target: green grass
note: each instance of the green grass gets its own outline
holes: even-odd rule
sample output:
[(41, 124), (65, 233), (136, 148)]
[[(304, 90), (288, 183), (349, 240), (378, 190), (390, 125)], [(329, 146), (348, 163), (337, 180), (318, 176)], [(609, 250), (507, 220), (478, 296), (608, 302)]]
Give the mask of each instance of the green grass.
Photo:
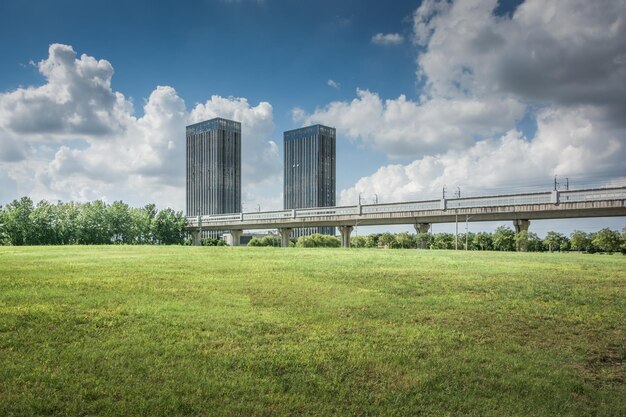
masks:
[(103, 247), (0, 247), (0, 415), (143, 415), (274, 416), (278, 415), (361, 416), (481, 416), (626, 415), (626, 256), (614, 255), (486, 253), (441, 251), (107, 246)]

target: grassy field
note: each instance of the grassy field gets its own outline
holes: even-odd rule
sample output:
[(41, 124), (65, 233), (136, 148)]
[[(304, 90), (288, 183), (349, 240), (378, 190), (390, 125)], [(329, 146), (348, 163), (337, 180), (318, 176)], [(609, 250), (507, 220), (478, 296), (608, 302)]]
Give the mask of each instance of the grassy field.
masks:
[(450, 252), (446, 251), (103, 246), (99, 247), (0, 247), (0, 415), (73, 415), (165, 416), (182, 415), (249, 416), (303, 415), (337, 416), (483, 416), (626, 415), (626, 256), (604, 255)]

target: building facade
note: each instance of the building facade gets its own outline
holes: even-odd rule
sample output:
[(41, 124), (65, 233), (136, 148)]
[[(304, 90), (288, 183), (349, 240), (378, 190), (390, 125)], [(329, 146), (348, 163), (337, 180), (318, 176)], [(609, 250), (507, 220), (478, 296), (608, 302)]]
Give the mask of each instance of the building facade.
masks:
[[(318, 124), (284, 132), (284, 208), (288, 209), (332, 206), (336, 205), (336, 129)], [(317, 228), (297, 229), (293, 231), (292, 236), (296, 237), (316, 233), (335, 235), (335, 227), (315, 227)]]
[(192, 216), (241, 212), (241, 123), (221, 118), (216, 118), (194, 124), (186, 127), (186, 212), (188, 216)]

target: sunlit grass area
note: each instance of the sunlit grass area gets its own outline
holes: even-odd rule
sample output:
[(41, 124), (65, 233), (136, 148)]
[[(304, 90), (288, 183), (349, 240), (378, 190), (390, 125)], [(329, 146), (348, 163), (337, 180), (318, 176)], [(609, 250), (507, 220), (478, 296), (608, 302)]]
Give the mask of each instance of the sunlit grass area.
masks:
[(273, 416), (277, 415), (398, 416), (418, 415), (453, 416), (626, 415), (626, 256), (618, 255), (543, 254), (399, 250), (125, 246), (84, 247), (0, 247), (0, 415), (158, 415)]

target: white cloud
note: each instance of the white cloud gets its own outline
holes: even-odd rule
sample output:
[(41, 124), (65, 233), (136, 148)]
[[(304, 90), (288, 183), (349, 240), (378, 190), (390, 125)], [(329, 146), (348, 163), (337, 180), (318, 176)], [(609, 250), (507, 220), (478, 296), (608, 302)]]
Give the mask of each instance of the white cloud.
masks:
[[(158, 86), (145, 101), (143, 117), (134, 116), (132, 103), (110, 87), (113, 68), (110, 62), (83, 55), (78, 60), (71, 46), (55, 44), (50, 46), (49, 57), (37, 65), (47, 82), (42, 86), (22, 88), (0, 95), (0, 169), (19, 192), (37, 199), (89, 200), (100, 197), (106, 200), (123, 199), (133, 204), (144, 204), (148, 202), (184, 209), (185, 124), (205, 118), (220, 116), (242, 121), (243, 156), (246, 185), (252, 188), (276, 178), (280, 169), (276, 143), (264, 139), (273, 131), (272, 106), (265, 102), (250, 107), (246, 99), (214, 96), (204, 104), (197, 104), (189, 114), (184, 102), (172, 87)], [(15, 198), (0, 190), (0, 200)]]
[(335, 89), (340, 89), (341, 85), (340, 83), (334, 80), (330, 79), (327, 81), (327, 85)]
[[(339, 137), (367, 144), (386, 153), (388, 157), (413, 156), (418, 158), (410, 164), (384, 166), (342, 193), (342, 203), (353, 204), (359, 192), (374, 193), (395, 200), (438, 194), (444, 184), (460, 184), (483, 189), (512, 183), (520, 184), (539, 177), (549, 179), (553, 174), (591, 176), (610, 182), (612, 177), (626, 177), (623, 165), (626, 151), (626, 2), (614, 0), (603, 3), (603, 7), (581, 0), (526, 0), (509, 16), (494, 16), (497, 0), (466, 0), (462, 1), (424, 0), (414, 15), (414, 42), (419, 51), (416, 76), (426, 85), (420, 98), (413, 101), (405, 97), (383, 100), (374, 92), (358, 89), (356, 98), (350, 102), (333, 102), (309, 114), (299, 109), (292, 114), (301, 123), (320, 122), (337, 126)], [(537, 134), (527, 138), (517, 131), (516, 124), (525, 115), (537, 121)]]
[(38, 87), (20, 88), (15, 91), (0, 95), (0, 126), (17, 134), (46, 139), (63, 138), (69, 135), (94, 138), (122, 132), (127, 121), (127, 117), (132, 104), (126, 100), (122, 94), (113, 92), (111, 88), (111, 78), (113, 74), (113, 68), (109, 62), (84, 55), (77, 59), (75, 52), (70, 45), (52, 44), (49, 48), (49, 57), (37, 64), (40, 72), (47, 80), (46, 85)]
[[(549, 188), (552, 175), (563, 174), (580, 178), (597, 176), (601, 179), (606, 172), (620, 173), (626, 179), (623, 163), (626, 158), (626, 147), (623, 140), (626, 130), (613, 128), (610, 123), (594, 121), (587, 115), (594, 110), (582, 107), (574, 109), (545, 108), (538, 113), (538, 129), (535, 137), (530, 141), (515, 130), (511, 130), (499, 138), (478, 141), (466, 150), (451, 150), (438, 154), (425, 156), (405, 165), (396, 164), (380, 167), (374, 174), (360, 179), (354, 186), (342, 191), (340, 197), (341, 204), (350, 205), (358, 201), (359, 192), (369, 195), (377, 194), (383, 202), (437, 198), (446, 184), (450, 192), (460, 185), (464, 193), (475, 193), (504, 186), (519, 186), (543, 182), (545, 190)], [(608, 185), (613, 179), (606, 179)]]
[(404, 37), (397, 33), (390, 33), (388, 34), (378, 33), (373, 36), (371, 40), (374, 44), (381, 45), (398, 45), (404, 42)]
[(429, 94), (442, 97), (507, 95), (512, 94), (524, 100), (562, 104), (603, 106), (617, 122), (626, 123), (626, 62), (626, 3), (620, 0), (604, 1), (602, 6), (583, 0), (527, 0), (519, 6), (511, 18), (496, 17), (492, 13), (498, 0), (468, 0), (451, 3), (430, 0), (423, 3), (416, 11), (414, 17), (415, 42), (427, 48), (418, 58), (418, 75), (426, 79)]
[(496, 135), (509, 129), (524, 114), (525, 106), (512, 98), (494, 98), (490, 100), (465, 99), (449, 100), (439, 98), (427, 100), (421, 103), (409, 100), (403, 95), (395, 99), (382, 100), (378, 94), (365, 90), (357, 90), (357, 98), (349, 102), (333, 102), (309, 115), (304, 114), (301, 109), (294, 109), (292, 116), (295, 121), (300, 121), (304, 124), (320, 123), (335, 126), (341, 134), (351, 140), (368, 144), (384, 152), (391, 157), (403, 157), (423, 154), (427, 152), (440, 152), (449, 148), (463, 148), (471, 145), (474, 139)]

